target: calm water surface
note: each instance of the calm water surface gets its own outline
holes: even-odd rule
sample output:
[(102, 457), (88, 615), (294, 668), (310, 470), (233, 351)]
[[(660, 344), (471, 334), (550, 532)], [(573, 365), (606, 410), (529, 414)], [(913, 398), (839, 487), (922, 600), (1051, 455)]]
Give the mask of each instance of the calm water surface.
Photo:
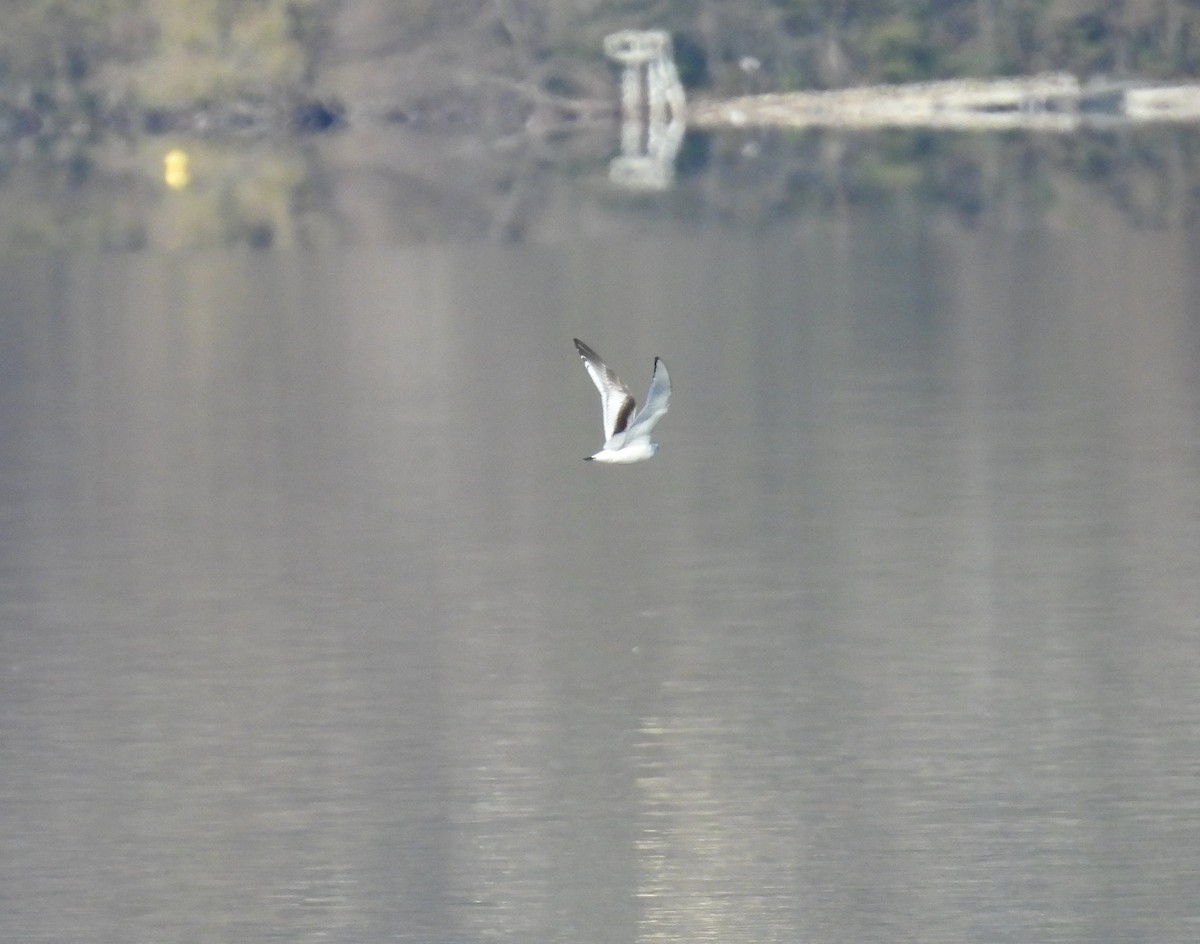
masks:
[[(0, 266), (0, 939), (27, 942), (319, 941), (1182, 942), (1200, 938), (1200, 282), (1194, 233), (1130, 229), (1116, 220), (1011, 233), (964, 231), (914, 211), (781, 228), (765, 237), (663, 225), (547, 246), (367, 248), (315, 252), (11, 256)], [(598, 348), (641, 397), (656, 353), (669, 362), (676, 389), (654, 462), (621, 469), (581, 463), (600, 443), (598, 399), (570, 344), (576, 335)]]

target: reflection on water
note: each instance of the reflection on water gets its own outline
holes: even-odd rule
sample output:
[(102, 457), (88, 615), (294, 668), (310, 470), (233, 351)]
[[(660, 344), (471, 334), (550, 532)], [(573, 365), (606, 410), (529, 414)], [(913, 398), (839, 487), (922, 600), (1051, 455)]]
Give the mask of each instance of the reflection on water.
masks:
[[(6, 261), (0, 274), (3, 454), (0, 460), (0, 770), (0, 936), (17, 940), (756, 940), (1186, 940), (1198, 917), (1191, 886), (1200, 867), (1196, 614), (1200, 609), (1200, 392), (1191, 234), (1134, 230), (1107, 219), (1086, 230), (954, 231), (917, 211), (798, 228), (764, 239), (664, 231), (623, 243), (583, 237), (548, 248), (361, 249), (311, 253), (37, 257)], [(668, 357), (677, 389), (654, 462), (622, 469), (582, 463), (599, 430), (594, 395), (569, 341), (588, 336), (618, 364)]]
[[(1030, 227), (1071, 225), (1098, 204), (1118, 210), (1135, 225), (1181, 228), (1198, 216), (1198, 130), (1189, 126), (1089, 130), (1075, 135), (959, 133), (914, 130), (790, 132), (757, 128), (683, 134), (683, 124), (674, 120), (647, 137), (633, 124), (625, 129), (625, 158), (617, 175), (643, 192), (632, 192), (608, 180), (607, 164), (620, 135), (615, 124), (583, 122), (549, 141), (533, 133), (485, 144), (470, 136), (413, 131), (402, 126), (367, 124), (329, 135), (261, 140), (151, 136), (128, 141), (105, 140), (43, 162), (0, 163), (0, 246), (87, 249), (325, 248), (343, 245), (422, 244), (468, 239), (517, 244), (571, 239), (581, 221), (596, 232), (620, 233), (633, 213), (651, 223), (666, 214), (719, 225), (759, 228), (841, 218), (863, 207), (924, 205), (937, 208), (952, 225)], [(644, 192), (671, 185), (665, 194)]]

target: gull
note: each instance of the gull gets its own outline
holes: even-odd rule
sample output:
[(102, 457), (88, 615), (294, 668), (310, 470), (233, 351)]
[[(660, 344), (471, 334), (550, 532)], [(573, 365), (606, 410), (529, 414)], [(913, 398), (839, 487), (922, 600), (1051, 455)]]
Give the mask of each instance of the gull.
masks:
[(611, 463), (632, 463), (646, 460), (658, 453), (659, 445), (650, 439), (653, 428), (667, 412), (671, 391), (670, 378), (665, 364), (661, 358), (655, 357), (652, 378), (645, 404), (641, 410), (634, 415), (636, 404), (627, 387), (603, 361), (595, 351), (578, 339), (573, 340), (585, 367), (601, 395), (605, 441), (601, 450), (585, 459)]

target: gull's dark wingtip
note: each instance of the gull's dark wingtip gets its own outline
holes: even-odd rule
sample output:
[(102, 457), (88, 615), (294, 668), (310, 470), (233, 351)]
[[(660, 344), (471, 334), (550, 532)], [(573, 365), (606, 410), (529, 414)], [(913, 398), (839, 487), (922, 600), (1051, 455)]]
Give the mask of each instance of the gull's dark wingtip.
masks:
[(589, 456), (587, 457), (583, 457), (583, 461), (593, 461), (594, 457), (593, 456)]

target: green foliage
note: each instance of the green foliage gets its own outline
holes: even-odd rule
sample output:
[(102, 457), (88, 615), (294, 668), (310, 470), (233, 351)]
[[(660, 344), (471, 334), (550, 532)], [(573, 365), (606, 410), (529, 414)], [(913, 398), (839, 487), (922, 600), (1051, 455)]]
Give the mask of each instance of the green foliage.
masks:
[(929, 78), (936, 59), (936, 52), (928, 43), (917, 22), (911, 19), (893, 18), (874, 24), (864, 32), (861, 48), (867, 60), (872, 63), (875, 75), (879, 80), (890, 83), (900, 83), (918, 81)]
[(256, 0), (247, 3), (230, 0), (191, 0), (187, 5), (167, 0), (146, 0), (159, 32), (154, 53), (129, 72), (129, 87), (139, 100), (155, 106), (270, 95), (298, 87), (304, 79), (308, 60), (302, 40), (311, 41), (319, 35), (316, 0)]
[[(334, 23), (370, 23), (369, 39), (392, 50), (454, 49), (453, 36), (470, 34), (475, 49), (497, 62), (502, 51), (516, 50), (525, 69), (561, 64), (562, 74), (600, 71), (599, 36), (621, 27), (655, 26), (672, 30), (679, 40), (681, 63), (694, 83), (719, 94), (906, 81), (961, 75), (1015, 74), (1049, 70), (1165, 78), (1194, 75), (1200, 68), (1200, 4), (1186, 0), (1114, 3), (1109, 0), (757, 0), (697, 4), (683, 0), (575, 0), (568, 11), (553, 0), (495, 3), (484, 0), (425, 0), (383, 5), (376, 0), (59, 0), (17, 0), (8, 4), (0, 37), (0, 99), (45, 87), (61, 102), (68, 88), (91, 87), (110, 101), (129, 95), (150, 106), (179, 106), (234, 97), (260, 98), (288, 93), (317, 81), (318, 52), (329, 44)], [(750, 56), (762, 63), (762, 70), (750, 79), (738, 65)], [(580, 80), (574, 86), (594, 89), (595, 81)]]
[(743, 93), (735, 65), (747, 53), (761, 59), (769, 71), (762, 83), (776, 91), (954, 77), (1027, 74), (1043, 71), (1068, 71), (1085, 78), (1098, 73), (1156, 78), (1193, 77), (1200, 69), (1200, 4), (1186, 0), (1114, 3), (1107, 0), (782, 0), (753, 0), (740, 4), (705, 4), (702, 15), (693, 10), (656, 24), (687, 33), (700, 42), (717, 95)]
[(305, 79), (313, 45), (324, 36), (322, 28), (334, 8), (330, 0), (119, 0), (23, 0), (6, 10), (5, 28), (0, 35), (0, 90), (51, 88), (60, 103), (70, 88), (101, 88), (110, 100), (130, 93), (151, 104), (189, 104), (223, 96), (277, 93), (297, 86)]

